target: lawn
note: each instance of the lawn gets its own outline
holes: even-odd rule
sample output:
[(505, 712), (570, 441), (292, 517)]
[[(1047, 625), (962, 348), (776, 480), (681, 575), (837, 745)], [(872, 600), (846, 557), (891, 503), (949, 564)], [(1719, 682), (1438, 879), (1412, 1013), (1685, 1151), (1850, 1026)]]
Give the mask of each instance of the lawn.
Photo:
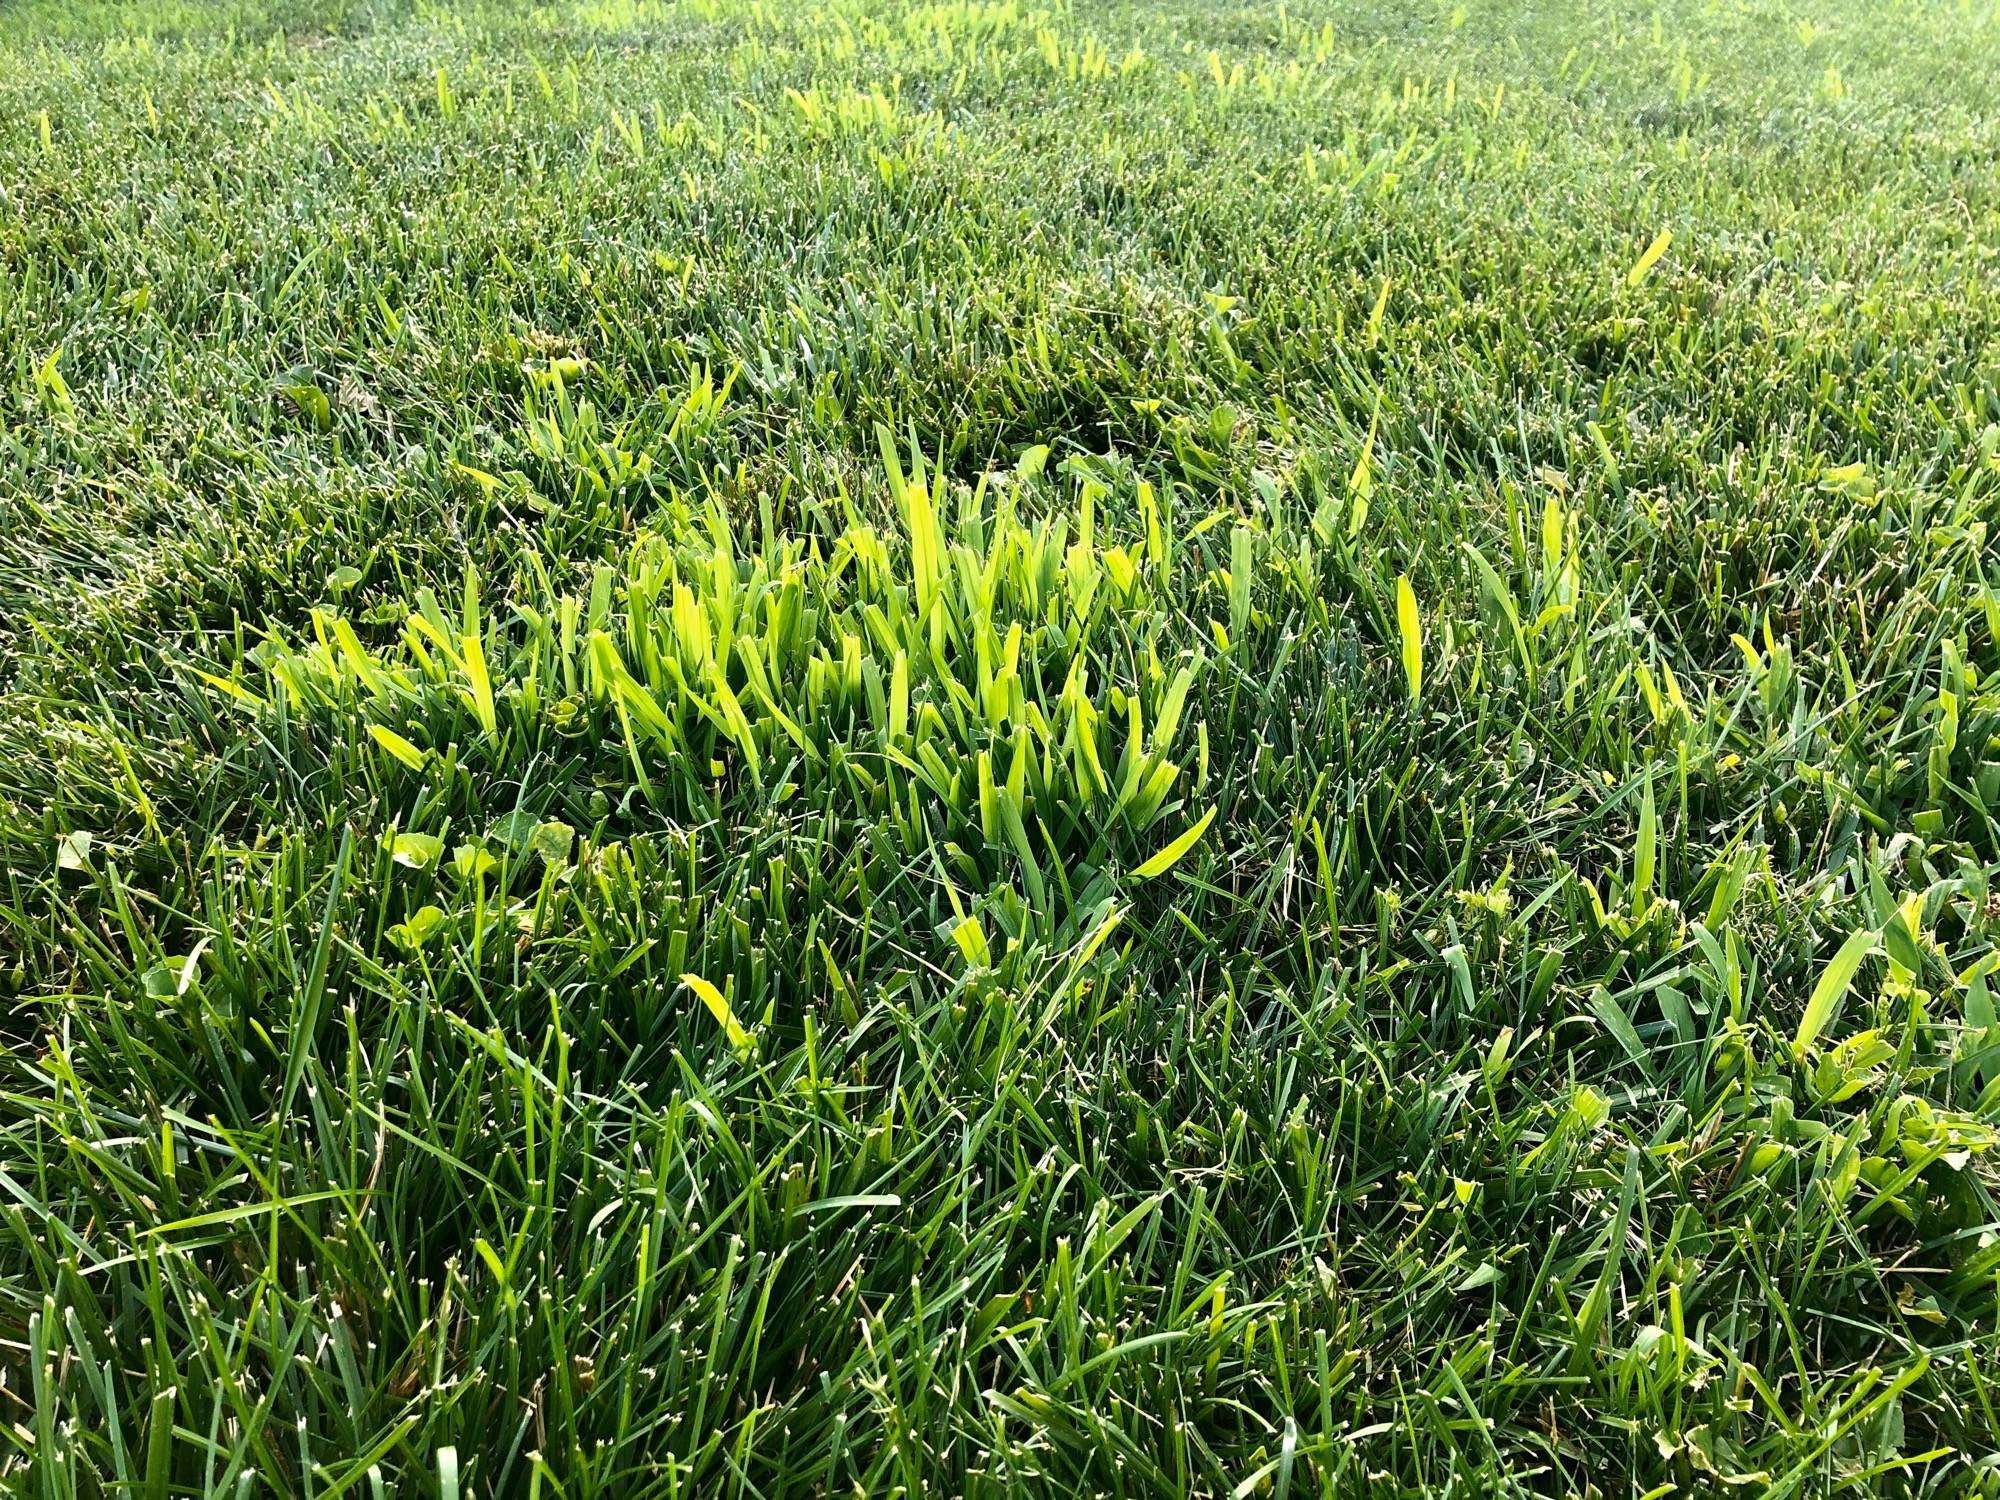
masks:
[(0, 1490), (29, 1497), (586, 1497), (1999, 1494), (2000, 1474), (2000, 13), (1993, 0), (1285, 0), (467, 0), (18, 0), (0, 12)]

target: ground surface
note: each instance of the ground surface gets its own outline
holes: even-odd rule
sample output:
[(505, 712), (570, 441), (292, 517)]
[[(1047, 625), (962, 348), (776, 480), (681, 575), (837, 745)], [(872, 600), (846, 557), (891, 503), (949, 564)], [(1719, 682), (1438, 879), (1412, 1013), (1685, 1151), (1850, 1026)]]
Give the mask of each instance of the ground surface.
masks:
[(2000, 19), (1978, 4), (1018, 4), (28, 0), (0, 16), (0, 1477), (33, 1496), (1587, 1493), (1965, 1492), (1996, 1462), (2000, 859)]

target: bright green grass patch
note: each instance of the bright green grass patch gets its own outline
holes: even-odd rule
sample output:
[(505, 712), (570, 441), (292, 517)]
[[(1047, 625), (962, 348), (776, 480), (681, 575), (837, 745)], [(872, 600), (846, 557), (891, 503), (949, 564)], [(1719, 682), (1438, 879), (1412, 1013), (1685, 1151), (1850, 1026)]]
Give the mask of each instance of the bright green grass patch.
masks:
[(32, 1495), (1986, 1494), (2000, 1487), (2000, 890), (2000, 18), (1989, 3), (1603, 6), (870, 3), (29, 2), (0, 28), (0, 1483)]

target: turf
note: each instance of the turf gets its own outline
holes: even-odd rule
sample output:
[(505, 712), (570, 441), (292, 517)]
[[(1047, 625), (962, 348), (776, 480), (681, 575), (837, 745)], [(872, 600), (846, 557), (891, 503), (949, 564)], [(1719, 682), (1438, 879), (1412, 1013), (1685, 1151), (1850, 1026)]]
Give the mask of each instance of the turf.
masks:
[(0, 25), (0, 1486), (32, 1497), (375, 1496), (1968, 1494), (2000, 1488), (2000, 1021), (2000, 14), (1990, 0), (1602, 4), (1021, 0), (20, 1)]

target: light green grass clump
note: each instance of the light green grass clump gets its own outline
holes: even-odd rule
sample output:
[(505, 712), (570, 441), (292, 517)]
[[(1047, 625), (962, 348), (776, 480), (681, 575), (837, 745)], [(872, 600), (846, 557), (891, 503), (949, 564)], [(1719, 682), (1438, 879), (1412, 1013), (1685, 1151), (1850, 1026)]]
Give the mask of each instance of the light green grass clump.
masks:
[(27, 0), (0, 19), (0, 1487), (39, 1497), (1992, 1493), (2000, 1484), (2000, 123), (2000, 20), (1992, 3), (1553, 5), (961, 3)]

